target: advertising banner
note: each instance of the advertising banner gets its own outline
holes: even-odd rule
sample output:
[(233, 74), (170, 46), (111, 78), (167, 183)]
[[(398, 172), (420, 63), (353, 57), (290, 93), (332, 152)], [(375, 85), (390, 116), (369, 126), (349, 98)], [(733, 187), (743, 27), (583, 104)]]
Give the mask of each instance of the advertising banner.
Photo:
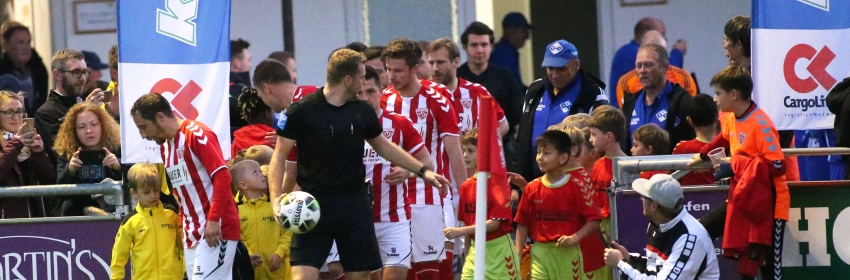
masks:
[(0, 279), (109, 279), (111, 274), (109, 266), (111, 259), (111, 249), (121, 221), (66, 222), (33, 224), (6, 224), (0, 225)]
[(837, 83), (850, 75), (850, 1), (822, 0), (754, 0), (752, 6), (752, 72), (754, 83), (754, 100), (771, 118), (779, 130), (807, 129), (825, 129), (834, 127), (834, 116), (826, 106), (826, 95)]
[(230, 1), (167, 0), (163, 1), (118, 1), (119, 83), (120, 88), (122, 163), (144, 162), (161, 163), (159, 147), (155, 142), (142, 139), (131, 115), (131, 107), (140, 96), (153, 92), (159, 93), (171, 103), (176, 118), (198, 120), (213, 129), (218, 138), (225, 160), (230, 157), (229, 90), (229, 61)]

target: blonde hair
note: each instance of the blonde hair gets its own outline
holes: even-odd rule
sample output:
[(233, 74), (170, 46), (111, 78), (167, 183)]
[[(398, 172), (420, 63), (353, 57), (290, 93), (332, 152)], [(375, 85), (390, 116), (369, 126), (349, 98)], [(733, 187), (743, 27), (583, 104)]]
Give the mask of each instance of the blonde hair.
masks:
[(566, 125), (570, 125), (579, 129), (584, 129), (582, 128), (588, 127), (589, 124), (591, 119), (591, 115), (584, 113), (577, 113), (579, 114), (570, 115), (563, 119), (561, 123)]
[(82, 146), (76, 134), (76, 121), (79, 115), (84, 112), (92, 112), (98, 119), (101, 125), (101, 145), (111, 151), (116, 151), (120, 149), (120, 129), (118, 124), (109, 114), (105, 109), (91, 103), (85, 102), (77, 104), (70, 108), (59, 128), (53, 148), (59, 155), (70, 159), (77, 150)]
[(575, 126), (569, 125), (563, 123), (559, 123), (548, 127), (547, 130), (557, 130), (566, 133), (569, 137), (572, 143), (572, 147), (579, 147), (579, 154), (581, 154), (581, 147), (585, 145), (586, 141), (584, 136), (581, 130)]
[[(23, 102), (15, 93), (8, 91), (4, 90), (0, 90), (0, 106), (5, 103), (12, 100), (16, 100), (20, 102), (21, 102), (23, 108)], [(4, 137), (0, 137), (0, 146), (1, 146), (5, 145), (5, 141)], [(6, 128), (2, 127), (2, 123), (0, 123), (0, 129), (4, 130), (8, 130)]]
[(245, 159), (233, 165), (234, 166), (230, 169), (230, 173), (232, 178), (231, 182), (231, 186), (232, 192), (235, 197), (238, 191), (238, 185), (242, 180), (247, 169), (253, 166), (258, 166), (259, 168), (259, 163), (253, 160)]
[(252, 160), (256, 162), (261, 165), (269, 165), (274, 151), (271, 147), (264, 145), (254, 145), (245, 150), (244, 156), (244, 160)]
[(157, 165), (161, 165), (162, 164), (140, 163), (135, 164), (128, 170), (127, 177), (130, 189), (136, 191), (152, 189), (157, 190), (161, 187), (162, 183), (160, 174), (159, 174)]
[(332, 53), (327, 66), (327, 81), (329, 85), (337, 85), (341, 83), (346, 76), (350, 76), (354, 77), (358, 74), (360, 65), (365, 61), (365, 56), (358, 52), (348, 49), (341, 49)]

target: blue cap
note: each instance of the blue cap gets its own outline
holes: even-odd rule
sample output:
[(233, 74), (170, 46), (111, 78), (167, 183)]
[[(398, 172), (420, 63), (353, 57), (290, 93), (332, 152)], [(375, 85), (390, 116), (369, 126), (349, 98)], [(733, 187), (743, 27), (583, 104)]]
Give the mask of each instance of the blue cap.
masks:
[(20, 82), (16, 77), (11, 74), (6, 74), (1, 76), (0, 77), (0, 90), (10, 91), (11, 92), (16, 93), (22, 90), (22, 86)]
[(510, 12), (503, 18), (502, 25), (503, 28), (509, 28), (516, 27), (529, 29), (533, 29), (533, 26), (529, 24), (527, 20), (524, 15), (518, 12)]
[(108, 65), (103, 63), (97, 54), (93, 52), (89, 51), (81, 51), (83, 54), (85, 58), (84, 59), (88, 68), (94, 69), (97, 70), (103, 70), (108, 68)]
[(578, 52), (575, 46), (567, 41), (562, 39), (554, 42), (548, 45), (545, 52), (544, 57), (542, 64), (542, 67), (564, 67), (570, 59), (578, 59)]

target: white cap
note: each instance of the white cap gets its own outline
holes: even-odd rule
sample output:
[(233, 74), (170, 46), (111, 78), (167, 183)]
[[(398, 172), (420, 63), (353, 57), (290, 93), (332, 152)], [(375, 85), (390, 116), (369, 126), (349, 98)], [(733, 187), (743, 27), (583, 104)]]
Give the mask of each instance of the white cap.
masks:
[(634, 181), (632, 185), (633, 190), (646, 197), (656, 202), (660, 205), (666, 208), (674, 208), (679, 200), (683, 198), (683, 192), (680, 183), (671, 176), (667, 174), (656, 174), (649, 179), (649, 180), (641, 178)]

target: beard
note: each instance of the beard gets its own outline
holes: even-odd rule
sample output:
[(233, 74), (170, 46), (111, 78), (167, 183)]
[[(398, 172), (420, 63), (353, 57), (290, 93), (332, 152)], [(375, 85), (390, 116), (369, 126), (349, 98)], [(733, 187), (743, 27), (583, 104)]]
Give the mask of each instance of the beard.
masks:
[(83, 86), (79, 86), (71, 83), (66, 80), (63, 80), (61, 84), (62, 89), (65, 91), (65, 95), (69, 96), (82, 97), (83, 93), (82, 90)]

